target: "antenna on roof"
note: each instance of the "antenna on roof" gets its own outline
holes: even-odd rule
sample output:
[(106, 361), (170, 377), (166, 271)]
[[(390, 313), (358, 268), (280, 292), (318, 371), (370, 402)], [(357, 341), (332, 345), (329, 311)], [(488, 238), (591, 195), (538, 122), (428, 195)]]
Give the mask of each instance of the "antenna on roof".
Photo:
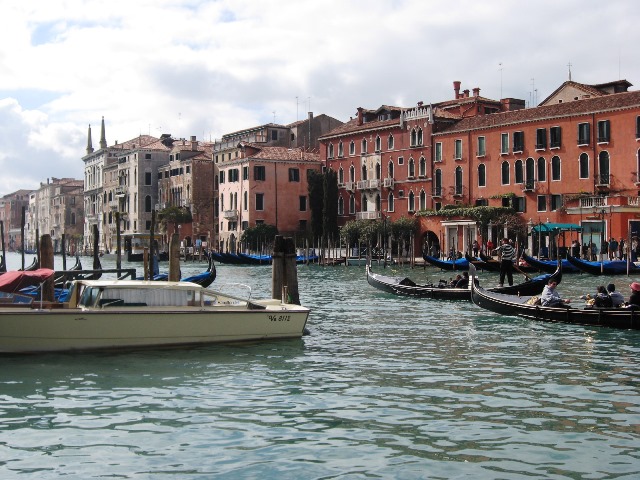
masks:
[(572, 81), (571, 74), (571, 62), (570, 62), (567, 64), (568, 68), (568, 80), (571, 81)]
[(499, 63), (500, 79), (500, 99), (502, 99), (503, 93), (503, 69), (502, 62)]
[(276, 113), (275, 111), (271, 112), (273, 113), (273, 122), (275, 125), (276, 117)]

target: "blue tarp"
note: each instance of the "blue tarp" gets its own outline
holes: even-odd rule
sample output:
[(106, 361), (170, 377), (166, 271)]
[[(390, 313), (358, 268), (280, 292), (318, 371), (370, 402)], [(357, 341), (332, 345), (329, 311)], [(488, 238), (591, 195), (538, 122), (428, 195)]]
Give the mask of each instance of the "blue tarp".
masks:
[(580, 231), (583, 229), (580, 225), (564, 223), (543, 223), (534, 225), (532, 229), (532, 233), (546, 233), (550, 232), (557, 233), (563, 231)]

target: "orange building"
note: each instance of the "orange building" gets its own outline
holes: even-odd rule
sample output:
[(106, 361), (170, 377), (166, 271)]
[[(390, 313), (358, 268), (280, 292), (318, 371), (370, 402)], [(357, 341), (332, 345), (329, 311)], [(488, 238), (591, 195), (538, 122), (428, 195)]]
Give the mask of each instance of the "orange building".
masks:
[(307, 171), (312, 170), (321, 171), (321, 165), (318, 154), (309, 152), (302, 149), (259, 145), (240, 142), (238, 157), (218, 163), (218, 203), (220, 211), (218, 245), (219, 251), (235, 252), (240, 250), (239, 240), (243, 231), (260, 223), (276, 226), (280, 234), (291, 236), (305, 234), (311, 217), (308, 196)]
[[(460, 91), (460, 82), (454, 82), (454, 99), (427, 105), (421, 103), (415, 108), (382, 107), (377, 110), (358, 109), (358, 116), (321, 138), (321, 157), (339, 175), (339, 216), (341, 224), (356, 218), (379, 218), (386, 213), (392, 219), (413, 215), (421, 220), (415, 247), (419, 250), (435, 243), (442, 250), (452, 248), (464, 252), (473, 240), (495, 240), (509, 232), (504, 226), (484, 225), (471, 218), (426, 214), (449, 206), (512, 206), (531, 231), (539, 222), (578, 225), (572, 236), (583, 243), (600, 245), (604, 238), (640, 236), (640, 92), (628, 92), (629, 83), (622, 80), (593, 86), (567, 81), (535, 108), (525, 108), (525, 102), (517, 99), (492, 100), (480, 96), (478, 89)], [(528, 248), (534, 249), (530, 235)]]

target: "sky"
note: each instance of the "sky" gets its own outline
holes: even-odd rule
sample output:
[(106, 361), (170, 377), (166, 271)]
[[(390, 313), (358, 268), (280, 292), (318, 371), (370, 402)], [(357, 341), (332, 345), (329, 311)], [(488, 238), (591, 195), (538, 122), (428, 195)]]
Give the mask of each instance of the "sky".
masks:
[(535, 106), (569, 78), (590, 85), (624, 78), (640, 89), (640, 9), (630, 0), (325, 0), (3, 0), (0, 21), (0, 197), (20, 189), (36, 189), (50, 177), (82, 179), (88, 128), (91, 124), (94, 149), (99, 147), (100, 123), (104, 116), (108, 145), (148, 134), (212, 141), (227, 133), (272, 122), (288, 124), (307, 117), (307, 112), (329, 115), (345, 122), (355, 115), (358, 107), (375, 109), (382, 105), (413, 107), (420, 101), (430, 103), (453, 99), (453, 80), (462, 81), (462, 89), (479, 87), (481, 96), (497, 99), (513, 96)]

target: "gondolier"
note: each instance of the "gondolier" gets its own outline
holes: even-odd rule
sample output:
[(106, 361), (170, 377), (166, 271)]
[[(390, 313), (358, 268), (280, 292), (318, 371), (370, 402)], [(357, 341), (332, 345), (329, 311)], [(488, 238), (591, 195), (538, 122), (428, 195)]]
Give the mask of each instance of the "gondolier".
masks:
[(508, 238), (504, 238), (501, 245), (497, 250), (500, 261), (500, 279), (499, 284), (502, 288), (506, 276), (510, 286), (513, 285), (513, 262), (515, 259), (515, 249), (510, 243)]

